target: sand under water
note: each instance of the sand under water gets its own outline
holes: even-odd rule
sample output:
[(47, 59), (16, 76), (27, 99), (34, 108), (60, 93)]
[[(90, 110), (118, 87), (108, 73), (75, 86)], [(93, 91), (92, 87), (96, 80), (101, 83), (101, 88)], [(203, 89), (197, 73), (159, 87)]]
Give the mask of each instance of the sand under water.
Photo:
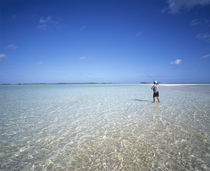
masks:
[(152, 103), (152, 92), (149, 85), (105, 85), (44, 85), (0, 86), (0, 170), (110, 170), (210, 170), (210, 92), (210, 85), (188, 85), (176, 87), (160, 86), (160, 97), (161, 103)]

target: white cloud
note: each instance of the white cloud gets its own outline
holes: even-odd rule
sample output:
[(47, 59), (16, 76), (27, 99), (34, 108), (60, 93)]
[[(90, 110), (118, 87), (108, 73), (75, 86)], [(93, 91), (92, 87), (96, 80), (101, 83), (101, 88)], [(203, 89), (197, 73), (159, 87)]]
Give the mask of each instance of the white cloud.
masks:
[(175, 14), (180, 12), (181, 10), (186, 9), (191, 9), (196, 6), (205, 6), (210, 4), (210, 0), (167, 0), (168, 5), (168, 9), (169, 13)]
[(210, 41), (210, 34), (207, 34), (201, 33), (197, 35), (196, 38), (201, 39), (208, 41)]
[(1, 62), (4, 58), (8, 57), (4, 54), (0, 54), (0, 60)]
[(14, 44), (9, 44), (11, 45), (7, 45), (5, 48), (5, 50), (14, 49), (18, 48), (18, 46)]
[(83, 56), (78, 59), (82, 60), (87, 60), (88, 58), (84, 56)]
[(191, 21), (190, 24), (191, 26), (195, 26), (199, 25), (202, 21), (198, 19), (195, 19)]
[(205, 19), (195, 19), (190, 22), (190, 25), (193, 26), (201, 25), (206, 27), (210, 27), (210, 20), (203, 18)]
[(51, 21), (52, 19), (52, 17), (50, 16), (46, 16), (48, 17), (41, 17), (39, 21), (41, 23), (47, 23)]
[(176, 60), (171, 62), (170, 64), (173, 65), (177, 65), (181, 64), (182, 60), (183, 59), (176, 59)]
[(58, 24), (58, 22), (54, 20), (53, 20), (51, 16), (46, 16), (48, 17), (42, 17), (39, 19), (39, 23), (38, 28), (42, 30), (48, 30), (46, 29), (50, 26), (54, 26)]
[(38, 28), (41, 30), (46, 30), (48, 26), (47, 24), (41, 24), (37, 26), (39, 27)]
[(210, 54), (206, 54), (206, 55), (200, 57), (204, 59), (206, 58), (210, 58)]

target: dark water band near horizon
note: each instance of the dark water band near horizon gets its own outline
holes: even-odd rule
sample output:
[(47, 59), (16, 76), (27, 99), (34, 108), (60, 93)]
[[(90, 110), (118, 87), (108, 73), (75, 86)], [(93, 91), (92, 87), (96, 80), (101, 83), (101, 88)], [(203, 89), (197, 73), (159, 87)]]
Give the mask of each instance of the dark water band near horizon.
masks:
[(111, 84), (81, 85), (54, 85), (0, 86), (0, 170), (86, 170), (210, 170), (210, 85), (190, 85), (171, 87), (160, 86), (160, 97), (161, 103), (152, 103), (152, 93), (150, 85), (129, 84), (125, 85), (121, 84)]

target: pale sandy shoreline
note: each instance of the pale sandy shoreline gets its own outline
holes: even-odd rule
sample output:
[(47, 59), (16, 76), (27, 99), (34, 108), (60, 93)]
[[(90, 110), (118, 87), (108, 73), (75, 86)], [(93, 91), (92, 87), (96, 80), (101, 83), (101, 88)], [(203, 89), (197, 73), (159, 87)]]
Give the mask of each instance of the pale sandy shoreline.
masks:
[[(182, 86), (191, 86), (204, 85), (209, 85), (210, 87), (210, 84), (159, 84), (159, 86), (169, 87)], [(154, 85), (152, 84), (147, 84), (150, 85)]]
[(158, 84), (161, 86), (191, 86), (204, 85), (210, 85), (210, 84)]

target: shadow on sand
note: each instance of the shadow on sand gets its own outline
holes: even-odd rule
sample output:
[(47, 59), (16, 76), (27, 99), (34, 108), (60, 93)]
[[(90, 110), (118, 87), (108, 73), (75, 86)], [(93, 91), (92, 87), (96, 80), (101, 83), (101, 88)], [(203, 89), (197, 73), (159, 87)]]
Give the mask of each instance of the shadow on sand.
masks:
[(133, 101), (144, 102), (150, 102), (152, 101), (141, 99), (133, 99)]

